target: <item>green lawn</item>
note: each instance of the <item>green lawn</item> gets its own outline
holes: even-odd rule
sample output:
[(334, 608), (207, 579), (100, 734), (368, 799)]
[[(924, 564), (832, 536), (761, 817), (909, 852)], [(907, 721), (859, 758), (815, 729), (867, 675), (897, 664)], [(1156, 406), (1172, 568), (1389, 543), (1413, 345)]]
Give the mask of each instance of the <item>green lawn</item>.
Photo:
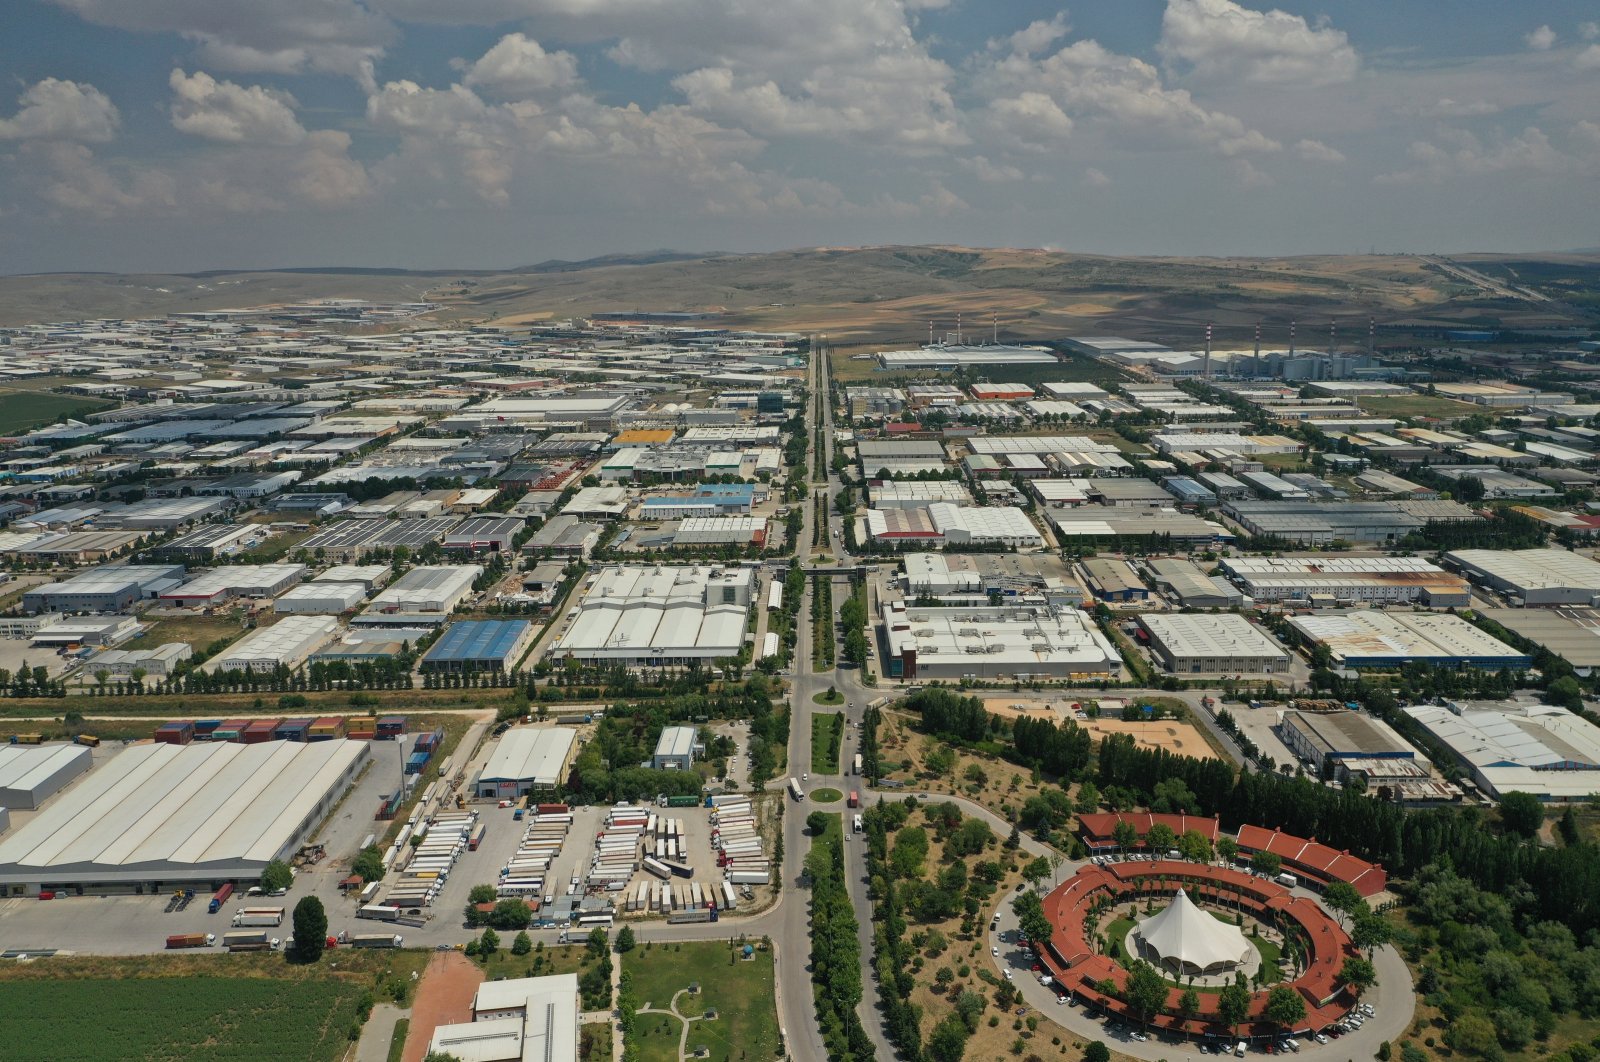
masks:
[(1256, 937), (1249, 937), (1251, 942), (1261, 956), (1261, 979), (1263, 984), (1274, 984), (1282, 981), (1281, 954), (1281, 946), (1267, 939)]
[(76, 418), (106, 409), (115, 404), (101, 400), (42, 392), (0, 391), (0, 434), (18, 433), (53, 422), (62, 414)]
[[(778, 1030), (771, 951), (757, 950), (749, 962), (738, 958), (739, 947), (720, 941), (657, 945), (646, 945), (622, 956), (624, 972), (632, 979), (633, 994), (641, 1006), (647, 1005), (666, 1010), (675, 992), (698, 982), (699, 994), (679, 996), (678, 1011), (688, 1017), (716, 1011), (716, 1019), (692, 1021), (686, 1043), (690, 1052), (702, 1044), (710, 1049), (712, 1059), (744, 1059), (755, 1062), (772, 1059), (778, 1056)], [(682, 1023), (663, 1014), (638, 1014), (629, 1040), (637, 1049), (640, 1062), (676, 1062)]]
[(828, 691), (813, 695), (812, 699), (813, 703), (823, 706), (836, 706), (844, 703), (844, 696), (835, 689), (830, 692)]
[(1483, 411), (1483, 408), (1471, 403), (1422, 394), (1360, 397), (1355, 401), (1363, 411), (1374, 416), (1409, 417), (1427, 417), (1448, 420), (1458, 419)]
[(826, 713), (812, 715), (811, 758), (810, 771), (825, 775), (839, 774), (839, 757), (845, 725), (843, 713)]
[(843, 798), (843, 793), (837, 789), (827, 788), (820, 788), (809, 793), (810, 800), (815, 803), (836, 803)]
[[(245, 630), (237, 616), (230, 613), (207, 616), (178, 617), (157, 619), (143, 634), (127, 643), (126, 648), (150, 648), (170, 642), (182, 642), (188, 644), (198, 652), (214, 642), (226, 639), (231, 641), (243, 635)], [(263, 626), (272, 621), (276, 616), (269, 614), (259, 618)]]
[(401, 1017), (396, 1021), (393, 1031), (390, 1045), (387, 1056), (387, 1062), (402, 1062), (404, 1047), (410, 1024), (409, 1018)]
[(583, 944), (545, 947), (541, 950), (537, 949), (524, 956), (511, 955), (510, 948), (516, 936), (515, 931), (497, 931), (500, 941), (500, 947), (487, 963), (480, 962), (484, 969), (486, 980), (507, 979), (568, 973), (582, 974), (597, 961)]
[(343, 1058), (350, 1046), (350, 1031), (357, 1024), (356, 1003), (365, 990), (355, 981), (326, 979), (282, 980), (231, 977), (157, 978), (118, 980), (11, 980), (3, 985), (4, 1007), (0, 1007), (0, 1038), (9, 1045), (4, 1056), (13, 1062), (71, 1059), (75, 1062), (121, 1062), (128, 1059), (166, 1059), (193, 1062), (273, 1058), (328, 1062)]

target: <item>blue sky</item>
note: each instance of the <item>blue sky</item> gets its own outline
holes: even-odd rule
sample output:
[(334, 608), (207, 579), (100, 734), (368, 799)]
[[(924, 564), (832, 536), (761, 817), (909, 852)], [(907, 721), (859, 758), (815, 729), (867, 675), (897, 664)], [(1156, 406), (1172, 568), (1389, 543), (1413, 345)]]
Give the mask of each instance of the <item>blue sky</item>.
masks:
[(655, 248), (740, 251), (828, 245), (943, 243), (1137, 254), (1254, 254), (1557, 249), (1600, 246), (1600, 5), (1552, 0), (1364, 0), (1265, 7), (1225, 0), (1104, 0), (1070, 7), (1024, 0), (11, 0), (0, 56), (0, 271), (158, 271), (320, 265), (488, 268)]

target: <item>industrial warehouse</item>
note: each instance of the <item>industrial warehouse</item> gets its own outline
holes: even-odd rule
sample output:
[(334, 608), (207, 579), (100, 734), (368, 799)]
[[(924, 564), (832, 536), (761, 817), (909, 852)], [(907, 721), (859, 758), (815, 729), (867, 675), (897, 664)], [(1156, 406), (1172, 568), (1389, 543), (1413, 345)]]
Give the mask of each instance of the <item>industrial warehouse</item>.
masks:
[(456, 622), (430, 647), (422, 659), (421, 665), (424, 671), (458, 672), (489, 671), (506, 673), (516, 666), (531, 644), (535, 630), (534, 625), (525, 620), (477, 620)]
[(1589, 802), (1600, 789), (1600, 728), (1563, 708), (1545, 705), (1463, 702), (1446, 706), (1414, 705), (1402, 709), (1467, 767), (1475, 784), (1493, 799), (1512, 791), (1531, 793), (1547, 802)]
[(1222, 570), (1257, 602), (1304, 601), (1316, 604), (1408, 604), (1414, 602), (1433, 607), (1465, 607), (1471, 602), (1468, 581), (1418, 557), (1310, 555), (1266, 557), (1228, 557), (1221, 560)]
[(0, 808), (34, 810), (74, 779), (89, 770), (92, 764), (92, 755), (89, 748), (76, 744), (30, 746), (20, 745), (0, 745)]
[(1462, 571), (1468, 578), (1508, 597), (1510, 604), (1525, 606), (1600, 606), (1600, 562), (1570, 551), (1558, 549), (1530, 549), (1517, 551), (1463, 550), (1446, 553), (1443, 558), (1447, 564)]
[(554, 791), (565, 783), (575, 745), (575, 731), (564, 727), (518, 727), (510, 730), (502, 736), (473, 784), (473, 790), (480, 798), (495, 799), (515, 798), (528, 793)]
[(701, 566), (655, 567), (610, 566), (591, 578), (582, 605), (569, 630), (552, 644), (546, 656), (554, 662), (569, 657), (588, 663), (617, 663), (630, 668), (668, 668), (710, 664), (715, 660), (736, 656), (743, 645), (745, 622), (754, 582), (750, 569)]
[(40, 891), (145, 893), (189, 885), (212, 887), (226, 881), (255, 881), (270, 860), (287, 858), (329, 810), (371, 756), (367, 742), (332, 740), (321, 742), (150, 744), (132, 746), (104, 763), (0, 843), (0, 890), (9, 895), (33, 895)]
[(1291, 617), (1289, 623), (1310, 641), (1327, 649), (1336, 668), (1397, 667), (1411, 661), (1421, 661), (1438, 667), (1521, 670), (1532, 666), (1530, 657), (1480, 631), (1465, 620), (1450, 614), (1395, 612), (1360, 610), (1350, 612)]
[(1165, 670), (1175, 674), (1278, 674), (1288, 669), (1290, 658), (1288, 651), (1267, 634), (1238, 614), (1225, 613), (1216, 615), (1174, 614), (1140, 614), (1139, 623), (1148, 637), (1152, 652)]
[(1096, 680), (1120, 678), (1123, 663), (1116, 649), (1083, 611), (1050, 607), (928, 608), (894, 601), (883, 605), (883, 619), (887, 644), (886, 667), (890, 677), (912, 680), (1010, 677), (1021, 682), (1031, 678)]

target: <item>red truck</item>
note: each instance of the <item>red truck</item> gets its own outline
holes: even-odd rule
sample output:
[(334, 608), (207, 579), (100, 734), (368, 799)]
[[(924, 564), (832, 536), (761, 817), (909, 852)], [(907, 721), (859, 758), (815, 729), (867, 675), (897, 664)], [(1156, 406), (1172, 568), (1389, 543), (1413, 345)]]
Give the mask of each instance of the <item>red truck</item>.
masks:
[(855, 808), (860, 806), (859, 791), (850, 791), (848, 799), (848, 806), (851, 808)]
[(214, 894), (209, 903), (208, 909), (211, 914), (216, 914), (231, 896), (234, 890), (234, 884), (229, 882), (223, 884)]

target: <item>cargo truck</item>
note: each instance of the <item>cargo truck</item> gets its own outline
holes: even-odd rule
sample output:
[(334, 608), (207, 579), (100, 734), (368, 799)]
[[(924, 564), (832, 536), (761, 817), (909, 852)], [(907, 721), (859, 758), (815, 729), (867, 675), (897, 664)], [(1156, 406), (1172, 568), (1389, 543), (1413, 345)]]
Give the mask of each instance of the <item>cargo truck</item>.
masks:
[(262, 930), (231, 932), (223, 935), (222, 946), (231, 952), (248, 951), (265, 951), (275, 949), (280, 943), (278, 938), (272, 937)]
[(166, 947), (170, 949), (193, 948), (210, 946), (215, 943), (215, 935), (208, 933), (187, 933), (170, 935), (166, 939)]
[(284, 909), (280, 907), (246, 907), (237, 912), (233, 918), (232, 925), (242, 927), (273, 927), (281, 925), (284, 917)]
[(853, 790), (849, 792), (848, 803), (848, 807), (852, 808), (856, 808), (860, 806), (860, 799), (858, 791)]
[(403, 937), (399, 935), (383, 934), (353, 934), (348, 937), (348, 946), (355, 948), (399, 948), (403, 946)]
[(234, 885), (230, 882), (224, 884), (215, 892), (208, 905), (208, 913), (216, 914), (231, 896), (234, 890)]

